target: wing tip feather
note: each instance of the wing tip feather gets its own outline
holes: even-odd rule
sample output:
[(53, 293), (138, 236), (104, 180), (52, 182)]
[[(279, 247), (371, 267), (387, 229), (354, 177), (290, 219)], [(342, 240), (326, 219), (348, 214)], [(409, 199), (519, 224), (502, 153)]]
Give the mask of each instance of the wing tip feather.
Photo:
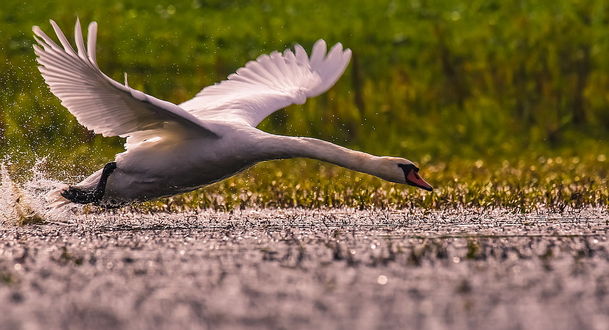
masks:
[(93, 21), (91, 22), (90, 22), (88, 26), (87, 39), (87, 53), (90, 61), (96, 66), (97, 66), (96, 55), (96, 50), (97, 28), (97, 22)]

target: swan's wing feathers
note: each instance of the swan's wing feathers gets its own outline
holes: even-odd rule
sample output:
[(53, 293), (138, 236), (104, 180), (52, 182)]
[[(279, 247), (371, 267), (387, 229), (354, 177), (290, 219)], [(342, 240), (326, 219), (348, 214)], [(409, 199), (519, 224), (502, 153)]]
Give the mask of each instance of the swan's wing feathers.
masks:
[(274, 112), (291, 104), (303, 104), (307, 98), (316, 96), (324, 92), (334, 85), (345, 69), (349, 62), (351, 55), (351, 51), (343, 48), (340, 43), (334, 45), (330, 51), (326, 52), (326, 43), (322, 40), (315, 42), (310, 58), (300, 45), (296, 45), (293, 52), (288, 49), (282, 53), (274, 52), (269, 55), (262, 55), (255, 60), (248, 63), (233, 74), (229, 75), (228, 79), (212, 86), (206, 87), (192, 99), (179, 105), (202, 120), (218, 120), (243, 122), (256, 127), (262, 120)]
[(62, 103), (77, 119), (81, 124), (99, 134), (106, 136), (124, 136), (137, 131), (161, 128), (169, 121), (177, 122), (187, 127), (194, 127), (204, 132), (212, 134), (199, 119), (172, 103), (160, 100), (112, 80), (99, 69), (96, 62), (95, 49), (97, 26), (95, 22), (91, 23), (88, 30), (88, 42), (86, 48), (80, 23), (77, 19), (75, 30), (76, 51), (61, 30), (53, 20), (51, 24), (60, 42), (61, 48), (38, 27), (34, 25), (33, 30), (37, 44), (34, 48), (41, 73), (51, 91), (60, 99)]

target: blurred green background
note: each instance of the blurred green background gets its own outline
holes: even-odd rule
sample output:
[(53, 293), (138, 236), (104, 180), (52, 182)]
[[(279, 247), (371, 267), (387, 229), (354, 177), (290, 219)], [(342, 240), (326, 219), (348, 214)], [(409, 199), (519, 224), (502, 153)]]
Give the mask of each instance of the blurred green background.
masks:
[[(272, 181), (287, 185), (279, 190), (296, 189), (294, 201), (278, 205), (308, 206), (312, 203), (295, 201), (308, 193), (327, 200), (329, 194), (338, 194), (335, 201), (313, 204), (362, 206), (356, 202), (336, 202), (399, 189), (392, 205), (443, 205), (442, 198), (458, 204), (455, 199), (465, 198), (464, 205), (485, 205), (482, 200), (504, 188), (517, 195), (528, 189), (540, 196), (521, 202), (527, 205), (552, 204), (559, 188), (565, 190), (566, 204), (607, 204), (606, 160), (609, 118), (609, 4), (605, 1), (454, 1), (367, 0), (345, 1), (156, 1), (26, 1), (4, 0), (0, 6), (0, 153), (17, 161), (48, 157), (48, 168), (67, 169), (62, 175), (84, 174), (108, 161), (122, 149), (122, 139), (95, 136), (79, 125), (47, 88), (37, 70), (32, 49), (32, 24), (50, 31), (49, 18), (53, 18), (70, 35), (77, 15), (85, 25), (93, 19), (99, 23), (97, 59), (103, 72), (122, 82), (123, 71), (128, 73), (130, 86), (178, 104), (188, 99), (205, 86), (218, 81), (261, 54), (301, 44), (308, 50), (319, 37), (331, 44), (341, 42), (355, 54), (345, 74), (328, 93), (274, 114), (262, 123), (261, 129), (279, 134), (312, 136), (375, 154), (403, 156), (428, 167), (430, 181), (441, 188), (431, 196), (317, 163), (297, 161), (263, 165), (208, 192), (225, 201), (229, 188), (252, 192), (243, 205), (268, 205), (252, 201), (251, 195), (261, 198)], [(511, 205), (500, 197), (486, 202)], [(199, 206), (213, 205), (193, 195)], [(282, 199), (275, 193), (265, 197), (267, 201)], [(297, 184), (308, 179), (310, 190)], [(480, 195), (466, 199), (472, 188)], [(386, 205), (382, 197), (371, 205)]]

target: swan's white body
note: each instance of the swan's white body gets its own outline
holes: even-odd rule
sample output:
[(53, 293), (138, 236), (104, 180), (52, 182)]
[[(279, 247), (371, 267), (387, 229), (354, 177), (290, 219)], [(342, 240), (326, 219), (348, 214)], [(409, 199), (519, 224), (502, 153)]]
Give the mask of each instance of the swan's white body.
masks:
[[(109, 175), (98, 204), (112, 206), (182, 193), (221, 180), (261, 161), (282, 158), (305, 157), (318, 159), (377, 176), (389, 181), (412, 184), (431, 191), (430, 186), (415, 173), (419, 170), (407, 159), (388, 157), (378, 157), (351, 150), (317, 139), (271, 135), (255, 128), (268, 115), (291, 104), (303, 104), (308, 97), (317, 96), (331, 87), (343, 73), (349, 61), (351, 52), (338, 43), (327, 53), (324, 40), (316, 41), (310, 58), (303, 48), (297, 45), (294, 52), (287, 50), (283, 53), (273, 52), (248, 63), (221, 83), (205, 88), (192, 99), (179, 105), (160, 100), (129, 87), (126, 80), (124, 86), (100, 72), (96, 62), (95, 51), (97, 26), (95, 22), (89, 24), (87, 48), (82, 37), (80, 22), (76, 22), (75, 33), (76, 51), (71, 45), (59, 27), (50, 21), (63, 47), (59, 46), (38, 27), (33, 28), (38, 44), (34, 46), (42, 75), (52, 91), (81, 124), (99, 134), (126, 137), (126, 151), (117, 155), (115, 170)], [(72, 188), (82, 191), (94, 191), (100, 180), (103, 170), (99, 170)], [(54, 202), (61, 204), (69, 201), (61, 196), (66, 187), (54, 192)]]

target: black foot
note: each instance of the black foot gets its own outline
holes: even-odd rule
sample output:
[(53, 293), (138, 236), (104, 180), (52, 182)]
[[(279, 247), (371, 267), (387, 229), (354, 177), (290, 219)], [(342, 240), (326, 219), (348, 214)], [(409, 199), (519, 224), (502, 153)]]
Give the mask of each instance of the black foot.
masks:
[(61, 193), (62, 196), (67, 199), (74, 203), (83, 204), (93, 203), (98, 204), (104, 196), (107, 182), (109, 175), (117, 168), (116, 162), (110, 162), (105, 165), (102, 171), (101, 177), (96, 187), (93, 191), (85, 191), (74, 187), (70, 187), (66, 190)]
[(94, 192), (85, 191), (74, 187), (70, 187), (62, 192), (60, 195), (74, 203), (82, 204), (86, 204), (95, 202), (95, 196)]

